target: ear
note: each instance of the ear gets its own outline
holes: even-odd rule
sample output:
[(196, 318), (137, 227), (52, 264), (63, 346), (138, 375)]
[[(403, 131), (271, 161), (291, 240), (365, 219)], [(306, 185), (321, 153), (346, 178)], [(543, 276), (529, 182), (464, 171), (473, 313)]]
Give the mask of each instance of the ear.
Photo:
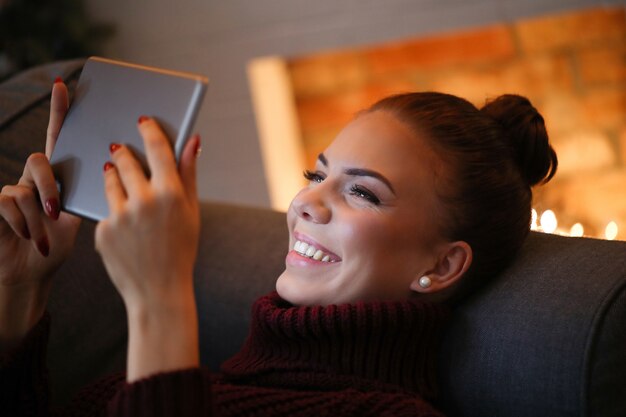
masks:
[[(433, 268), (414, 278), (410, 285), (410, 290), (420, 293), (433, 293), (449, 287), (462, 278), (471, 265), (473, 252), (469, 244), (463, 241), (458, 241), (444, 244), (439, 250), (436, 263)], [(426, 275), (430, 280), (430, 286), (425, 286), (420, 285), (420, 279)]]

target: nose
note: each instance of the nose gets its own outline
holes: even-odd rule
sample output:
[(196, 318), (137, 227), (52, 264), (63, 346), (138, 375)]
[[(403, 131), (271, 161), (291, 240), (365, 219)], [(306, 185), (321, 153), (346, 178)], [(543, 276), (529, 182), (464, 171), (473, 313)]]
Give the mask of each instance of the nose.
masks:
[(292, 202), (292, 206), (296, 214), (303, 219), (315, 223), (324, 224), (329, 222), (331, 218), (331, 209), (323, 197), (322, 183), (312, 188), (305, 188), (296, 196)]

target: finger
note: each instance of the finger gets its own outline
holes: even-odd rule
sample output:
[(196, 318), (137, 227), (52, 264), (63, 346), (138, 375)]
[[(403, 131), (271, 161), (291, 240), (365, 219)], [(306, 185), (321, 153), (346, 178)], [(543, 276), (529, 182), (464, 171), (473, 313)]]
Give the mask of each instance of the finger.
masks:
[(151, 175), (157, 185), (166, 180), (170, 181), (178, 178), (175, 157), (171, 144), (167, 137), (158, 124), (154, 119), (142, 115), (139, 119), (139, 130), (143, 138), (146, 155), (151, 173)]
[(0, 219), (10, 227), (15, 234), (25, 239), (30, 239), (30, 234), (24, 217), (18, 208), (13, 198), (5, 194), (0, 194)]
[(105, 195), (108, 205), (110, 214), (121, 211), (123, 205), (127, 198), (126, 194), (116, 168), (112, 163), (108, 162), (104, 164), (104, 183)]
[(48, 158), (50, 158), (53, 150), (66, 114), (69, 107), (69, 100), (67, 87), (58, 77), (53, 86), (51, 100), (49, 122), (47, 132), (45, 153)]
[(197, 200), (197, 180), (196, 178), (197, 160), (200, 150), (200, 137), (196, 134), (188, 141), (182, 153), (179, 168), (180, 176), (188, 197), (193, 200)]
[(5, 186), (2, 191), (2, 194), (13, 199), (18, 211), (20, 212), (25, 220), (28, 232), (37, 248), (43, 256), (48, 256), (49, 250), (49, 243), (40, 212), (39, 206), (36, 199), (35, 191), (31, 188), (17, 185), (19, 186)]
[(145, 175), (143, 168), (128, 147), (116, 144), (112, 144), (110, 148), (112, 154), (112, 158), (119, 178), (125, 192), (126, 198), (140, 197), (146, 193), (149, 183)]
[(30, 155), (25, 165), (23, 174), (18, 183), (20, 185), (30, 188), (34, 188), (37, 190), (42, 207), (49, 217), (55, 220), (59, 217), (60, 211), (59, 194), (55, 180), (53, 171), (48, 159), (44, 154), (38, 153)]

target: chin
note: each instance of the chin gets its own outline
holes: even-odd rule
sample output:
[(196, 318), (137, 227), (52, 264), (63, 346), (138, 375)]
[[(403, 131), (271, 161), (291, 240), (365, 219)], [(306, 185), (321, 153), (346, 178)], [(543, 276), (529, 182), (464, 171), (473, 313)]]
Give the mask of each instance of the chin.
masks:
[(283, 272), (276, 281), (275, 288), (280, 297), (291, 304), (298, 305), (298, 303), (294, 301), (297, 297), (294, 298), (294, 292), (291, 288), (292, 286), (286, 281), (290, 280), (286, 277), (287, 271), (283, 271)]
[(295, 277), (291, 276), (288, 271), (284, 271), (279, 277), (276, 283), (276, 290), (280, 297), (294, 306), (310, 306), (322, 304), (319, 297), (312, 297), (311, 291), (305, 289), (295, 281)]

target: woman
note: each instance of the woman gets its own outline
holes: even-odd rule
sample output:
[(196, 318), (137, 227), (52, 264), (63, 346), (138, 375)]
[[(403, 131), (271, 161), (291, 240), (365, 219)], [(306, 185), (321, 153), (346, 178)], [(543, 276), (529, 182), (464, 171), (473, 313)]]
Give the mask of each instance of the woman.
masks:
[[(121, 144), (110, 145), (111, 162), (104, 165), (104, 182), (111, 215), (96, 227), (96, 247), (126, 306), (129, 327), (128, 374), (105, 379), (79, 395), (67, 414), (98, 415), (106, 411), (111, 415), (389, 415), (441, 415), (426, 401), (435, 399), (436, 385), (434, 367), (438, 340), (448, 311), (443, 302), (453, 302), (499, 272), (514, 256), (529, 231), (531, 186), (550, 179), (556, 171), (557, 159), (549, 144), (542, 118), (524, 97), (503, 95), (480, 110), (460, 98), (436, 93), (415, 93), (386, 98), (357, 116), (319, 157), (315, 170), (304, 173), (310, 183), (295, 197), (288, 212), (290, 243), (285, 270), (278, 279), (275, 292), (255, 302), (250, 335), (240, 352), (224, 364), (221, 376), (214, 378), (199, 365), (197, 321), (192, 276), (197, 248), (199, 220), (195, 178), (195, 156), (199, 148), (199, 137), (189, 140), (177, 169), (167, 141), (154, 120), (141, 116), (137, 126), (144, 139), (152, 176), (148, 180), (129, 150)], [(1, 406), (17, 415), (45, 415), (47, 410), (43, 359), (49, 318), (44, 314), (52, 273), (70, 252), (79, 221), (59, 210), (59, 195), (45, 154), (30, 156), (19, 184), (3, 188), (0, 198), (0, 339), (4, 354), (0, 371)], [(58, 81), (53, 88), (46, 154), (50, 154), (68, 106), (67, 89)]]

